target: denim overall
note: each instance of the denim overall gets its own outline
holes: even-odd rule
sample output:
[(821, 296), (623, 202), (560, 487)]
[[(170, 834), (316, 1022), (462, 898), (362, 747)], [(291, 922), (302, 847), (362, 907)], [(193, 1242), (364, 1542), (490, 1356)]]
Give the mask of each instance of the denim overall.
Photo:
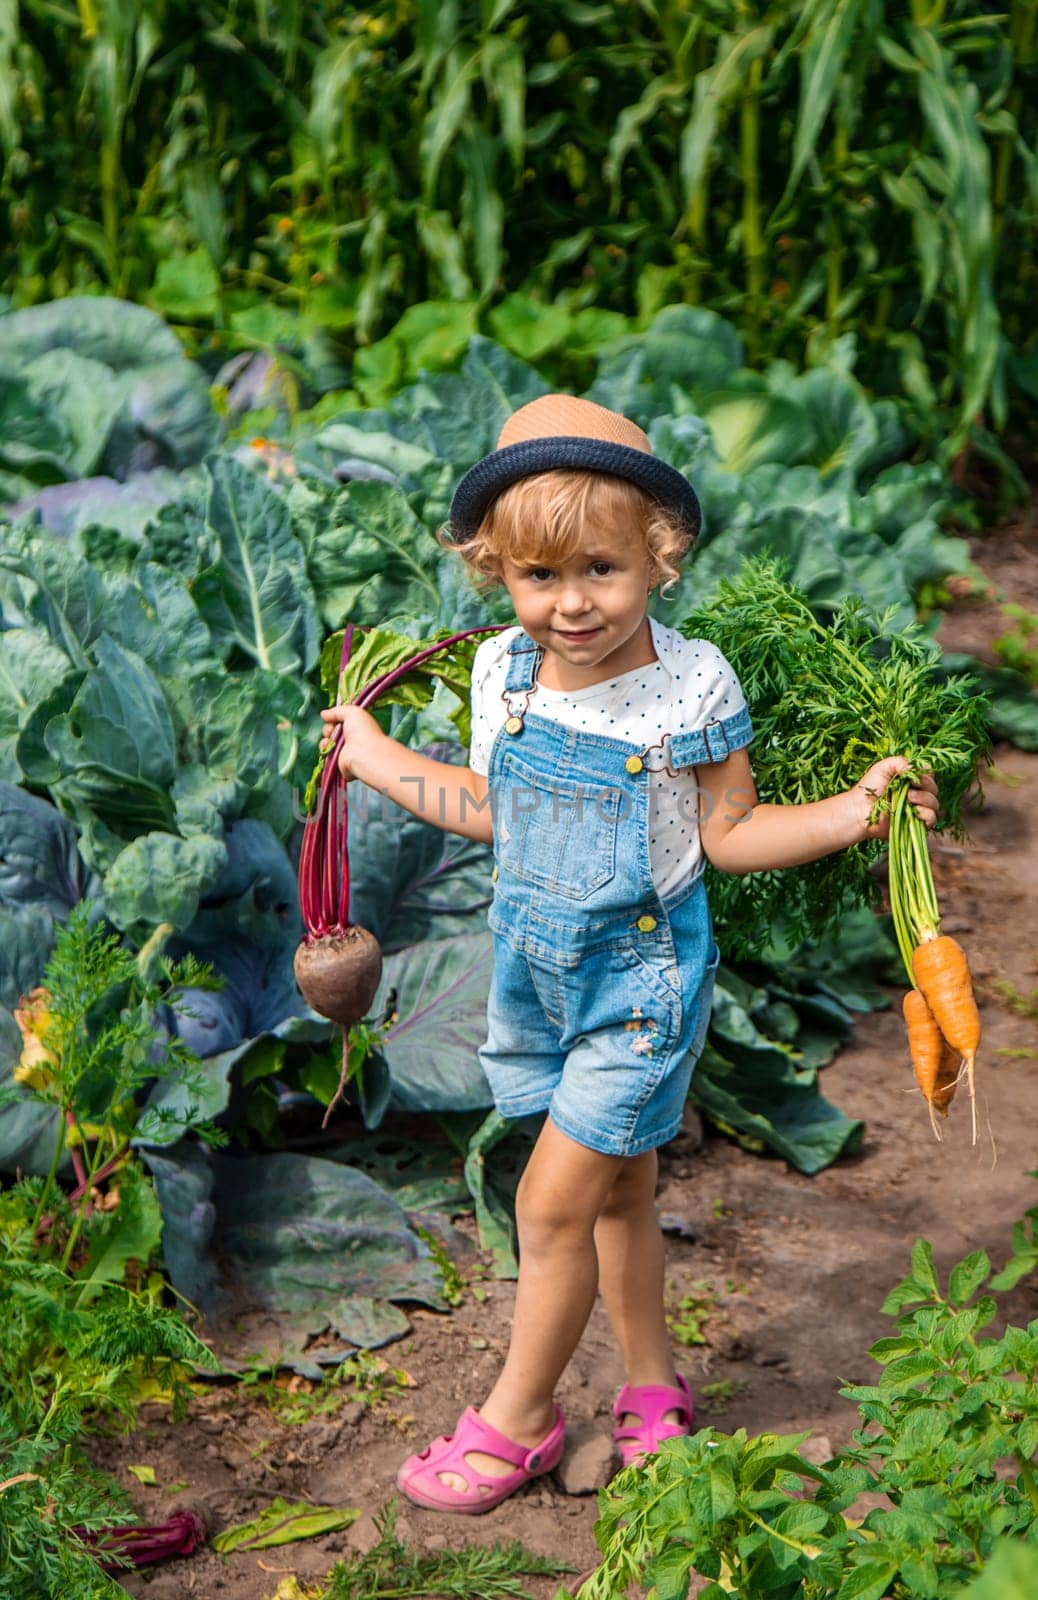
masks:
[(653, 884), (649, 858), (649, 772), (667, 763), (672, 770), (724, 759), (752, 736), (745, 709), (702, 730), (675, 733), (662, 747), (641, 750), (620, 739), (569, 729), (529, 711), (542, 651), (522, 632), (512, 641), (505, 695), (509, 716), (493, 743), (488, 776), (495, 835), (495, 890), (489, 921), (494, 941), (494, 970), (488, 1008), (488, 1040), (479, 1054), (500, 1114), (512, 1118), (548, 1111), (557, 1128), (581, 1145), (611, 1155), (635, 1155), (666, 1142), (678, 1132), (692, 1071), (705, 1039), (718, 956), (701, 872), (663, 902)]

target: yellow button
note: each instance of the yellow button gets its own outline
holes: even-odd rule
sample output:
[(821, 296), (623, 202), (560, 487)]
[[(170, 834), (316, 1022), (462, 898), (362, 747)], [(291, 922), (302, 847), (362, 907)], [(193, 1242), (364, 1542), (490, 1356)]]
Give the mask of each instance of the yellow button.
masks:
[(625, 760), (625, 770), (630, 774), (635, 775), (641, 772), (644, 764), (641, 758), (636, 755), (632, 755)]
[(499, 872), (497, 866), (495, 866), (492, 871), (492, 882), (497, 883), (499, 878)]
[(657, 920), (651, 915), (647, 914), (640, 917), (637, 921), (636, 925), (639, 931), (644, 933), (648, 933), (656, 929), (657, 925)]
[(523, 725), (521, 717), (511, 715), (506, 718), (504, 725), (505, 731), (509, 734), (514, 735), (521, 731)]

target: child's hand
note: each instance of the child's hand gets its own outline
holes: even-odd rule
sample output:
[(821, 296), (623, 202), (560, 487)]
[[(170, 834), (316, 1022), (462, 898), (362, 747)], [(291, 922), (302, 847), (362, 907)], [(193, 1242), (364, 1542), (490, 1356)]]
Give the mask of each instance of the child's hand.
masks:
[[(862, 838), (887, 838), (889, 834), (889, 815), (882, 814), (876, 822), (870, 823), (869, 819), (877, 799), (884, 795), (892, 779), (909, 768), (910, 764), (903, 756), (892, 756), (873, 764), (854, 787), (845, 794), (856, 818), (862, 825)], [(918, 786), (909, 789), (909, 800), (919, 818), (928, 829), (934, 826), (941, 808), (932, 771), (925, 771), (918, 781)]]
[(369, 782), (378, 782), (372, 770), (372, 758), (381, 742), (389, 742), (371, 713), (354, 705), (345, 704), (331, 707), (321, 711), (324, 729), (319, 747), (322, 754), (331, 749), (336, 732), (341, 728), (342, 737), (338, 755), (338, 768), (345, 782), (357, 778)]

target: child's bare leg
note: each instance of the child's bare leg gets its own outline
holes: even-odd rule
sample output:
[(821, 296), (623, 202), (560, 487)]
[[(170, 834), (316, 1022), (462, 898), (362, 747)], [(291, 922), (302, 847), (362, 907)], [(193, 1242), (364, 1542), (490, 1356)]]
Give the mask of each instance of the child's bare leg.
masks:
[[(554, 1422), (553, 1392), (586, 1324), (596, 1295), (598, 1272), (594, 1235), (596, 1218), (622, 1167), (623, 1158), (604, 1155), (576, 1144), (547, 1119), (519, 1184), (516, 1205), (520, 1265), (509, 1352), (496, 1384), (479, 1412), (487, 1422), (511, 1439), (532, 1447), (545, 1437)], [(513, 1471), (514, 1465), (474, 1451), (466, 1458), (477, 1468), (493, 1476)], [(464, 1488), (453, 1473), (442, 1475), (453, 1487)]]
[[(664, 1244), (654, 1203), (658, 1166), (655, 1150), (638, 1156), (625, 1159), (605, 1200), (594, 1233), (599, 1265), (599, 1287), (623, 1358), (628, 1381), (632, 1386), (653, 1385), (674, 1386), (676, 1380), (670, 1340), (664, 1313)], [(677, 1412), (666, 1413), (667, 1421), (678, 1421)]]

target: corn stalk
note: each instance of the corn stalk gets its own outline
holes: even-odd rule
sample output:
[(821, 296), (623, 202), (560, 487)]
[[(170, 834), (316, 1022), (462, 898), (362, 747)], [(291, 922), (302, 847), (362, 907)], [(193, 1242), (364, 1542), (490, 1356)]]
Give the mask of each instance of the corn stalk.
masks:
[(856, 331), (862, 381), (889, 383), (891, 348), (925, 425), (950, 418), (949, 450), (960, 451), (976, 415), (997, 416), (1003, 336), (1020, 347), (1033, 335), (1030, 232), (1038, 186), (1036, 0), (1012, 0), (1011, 13), (954, 0), (772, 0), (718, 0), (708, 8), (667, 0), (609, 6), (570, 1), (375, 0), (363, 11), (316, 0), (201, 10), (181, 0), (141, 8), (125, 0), (0, 0), (0, 140), (6, 158), (0, 192), (9, 227), (0, 230), (0, 287), (20, 305), (95, 284), (162, 305), (161, 273), (200, 252), (219, 275), (220, 293), (176, 314), (204, 334), (262, 294), (353, 345), (374, 341), (418, 301), (475, 299), (483, 309), (512, 289), (630, 313), (666, 294), (743, 315), (755, 356), (802, 356), (814, 340)]

